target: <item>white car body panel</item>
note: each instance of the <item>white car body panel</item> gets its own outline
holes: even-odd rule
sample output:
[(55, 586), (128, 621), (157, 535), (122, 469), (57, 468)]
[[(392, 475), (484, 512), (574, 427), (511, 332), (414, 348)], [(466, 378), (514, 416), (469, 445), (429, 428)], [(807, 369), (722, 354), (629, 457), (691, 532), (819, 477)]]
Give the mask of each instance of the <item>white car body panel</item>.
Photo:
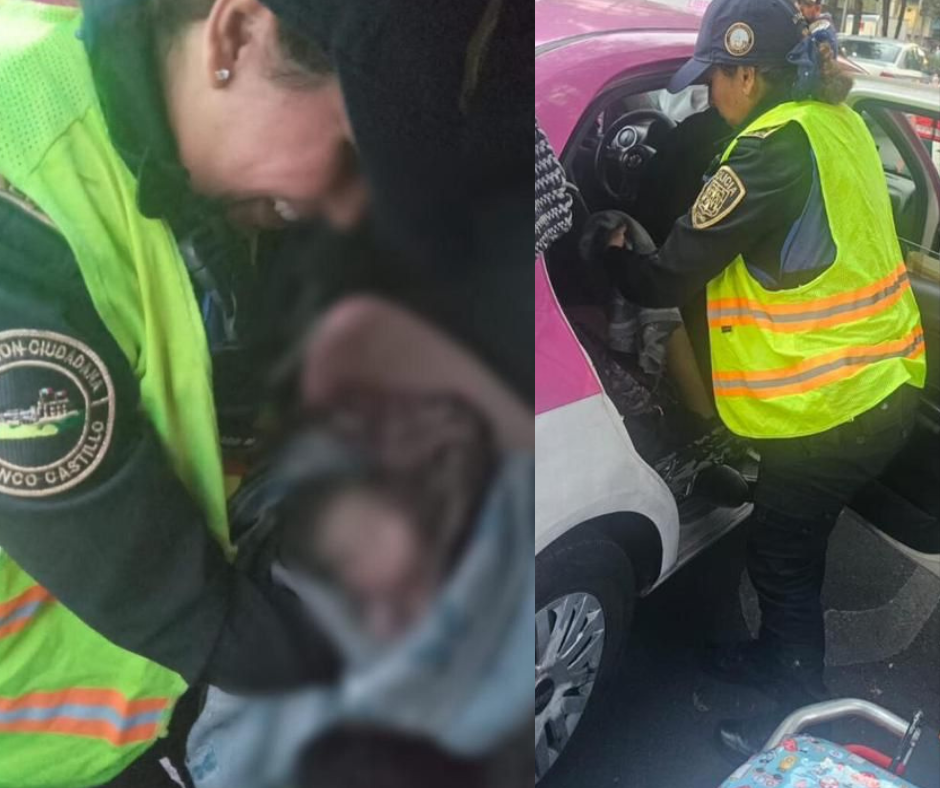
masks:
[(676, 563), (679, 537), (679, 518), (675, 501), (664, 481), (638, 455), (623, 425), (622, 418), (606, 394), (599, 394), (547, 412), (536, 417), (535, 441), (536, 459), (536, 550), (537, 554), (573, 527), (598, 516), (619, 512), (632, 512), (643, 515), (653, 523), (659, 532), (663, 548), (661, 574), (665, 574)]

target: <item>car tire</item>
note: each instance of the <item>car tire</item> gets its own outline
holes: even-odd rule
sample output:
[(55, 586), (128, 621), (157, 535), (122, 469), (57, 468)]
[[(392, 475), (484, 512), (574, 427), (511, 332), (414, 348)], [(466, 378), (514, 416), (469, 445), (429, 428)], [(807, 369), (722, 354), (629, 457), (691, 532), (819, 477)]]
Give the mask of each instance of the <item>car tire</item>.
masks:
[(564, 537), (536, 557), (535, 749), (537, 782), (551, 769), (568, 746), (588, 709), (593, 707), (590, 701), (609, 679), (618, 660), (632, 620), (636, 591), (635, 575), (628, 557), (613, 540), (584, 526), (572, 537)]

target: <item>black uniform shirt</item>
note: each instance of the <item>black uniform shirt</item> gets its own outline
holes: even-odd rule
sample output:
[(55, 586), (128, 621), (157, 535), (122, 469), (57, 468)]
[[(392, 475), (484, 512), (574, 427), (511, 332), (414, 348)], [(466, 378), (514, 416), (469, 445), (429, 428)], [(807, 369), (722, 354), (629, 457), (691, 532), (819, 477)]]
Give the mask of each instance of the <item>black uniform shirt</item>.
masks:
[[(309, 680), (327, 680), (336, 673), (335, 653), (301, 616), (298, 603), (284, 590), (256, 583), (233, 569), (208, 531), (204, 515), (173, 470), (140, 404), (140, 387), (134, 370), (97, 313), (75, 258), (64, 237), (8, 187), (0, 196), (0, 341), (0, 523), (0, 548), (69, 610), (114, 643), (172, 669), (191, 682), (204, 678), (231, 689), (291, 686)], [(114, 144), (139, 181), (141, 207), (147, 215), (167, 217), (177, 231), (187, 223), (192, 230), (210, 214), (187, 189), (188, 180), (173, 156), (174, 146), (145, 44), (119, 30), (98, 39), (102, 48), (91, 47), (96, 82)], [(96, 372), (108, 376), (114, 387), (107, 403), (115, 423), (95, 468), (79, 477), (60, 449), (66, 439), (44, 435), (35, 423), (37, 409), (79, 402), (79, 390), (69, 390), (68, 377), (40, 365), (11, 369), (7, 363), (35, 332), (57, 347), (91, 351), (101, 362)], [(16, 476), (14, 467), (47, 467), (61, 476), (38, 492)]]
[(684, 306), (740, 254), (754, 277), (768, 289), (788, 289), (812, 280), (835, 260), (835, 248), (828, 226), (813, 154), (807, 137), (799, 125), (792, 123), (751, 136), (741, 138), (727, 161), (719, 167), (716, 160), (706, 178), (715, 176), (715, 183), (705, 185), (694, 207), (677, 221), (658, 253), (643, 256), (613, 246), (606, 251), (604, 261), (609, 276), (629, 300), (648, 307)]

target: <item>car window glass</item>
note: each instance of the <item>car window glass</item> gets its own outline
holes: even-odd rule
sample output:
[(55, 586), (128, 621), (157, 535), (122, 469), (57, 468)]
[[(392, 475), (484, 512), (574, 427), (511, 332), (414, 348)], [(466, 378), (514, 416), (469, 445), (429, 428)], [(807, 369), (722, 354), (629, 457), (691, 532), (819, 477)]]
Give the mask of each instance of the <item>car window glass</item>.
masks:
[[(906, 114), (905, 118), (913, 127), (917, 136), (925, 148), (932, 161), (934, 167), (940, 172), (940, 117), (933, 118), (912, 114)], [(935, 240), (927, 256), (915, 254), (915, 267), (926, 268), (920, 272), (940, 282), (940, 226), (938, 226)], [(929, 250), (921, 250), (925, 253)]]
[(881, 124), (866, 110), (861, 113), (874, 139), (885, 173), (911, 180), (911, 176), (904, 158)]
[(912, 48), (907, 52), (904, 67), (908, 69), (920, 71), (924, 68), (925, 64), (921, 53), (916, 48)]
[(598, 131), (602, 133), (608, 124), (627, 112), (642, 109), (653, 109), (662, 112), (675, 122), (678, 123), (690, 116), (706, 110), (709, 106), (708, 89), (706, 85), (694, 85), (676, 94), (671, 94), (665, 89), (636, 93), (625, 96), (610, 104), (600, 115), (598, 122)]
[[(913, 270), (918, 270), (934, 279), (940, 279), (937, 256), (937, 245), (940, 239), (931, 240), (929, 249), (924, 247), (924, 230), (920, 210), (927, 196), (918, 190), (933, 188), (931, 181), (925, 178), (913, 178), (912, 169), (925, 166), (912, 149), (900, 146), (888, 135), (883, 118), (863, 110), (861, 114), (874, 139), (885, 174), (895, 223), (905, 260)], [(940, 122), (912, 114), (895, 112), (890, 115), (897, 121), (910, 124), (915, 131), (920, 144), (924, 146), (931, 158), (933, 166), (940, 169), (940, 142), (934, 147), (934, 137), (940, 140)]]
[(914, 129), (917, 136), (920, 140), (936, 168), (940, 173), (940, 118), (934, 118), (908, 113), (903, 116)]
[(867, 60), (871, 60), (886, 63), (894, 63), (897, 59), (901, 49), (899, 45), (863, 39), (843, 39), (842, 50), (846, 56)]
[(706, 110), (709, 106), (708, 89), (706, 85), (694, 85), (676, 94), (672, 94), (664, 89), (645, 94), (648, 98), (651, 106), (661, 111), (677, 123), (681, 122), (690, 116)]

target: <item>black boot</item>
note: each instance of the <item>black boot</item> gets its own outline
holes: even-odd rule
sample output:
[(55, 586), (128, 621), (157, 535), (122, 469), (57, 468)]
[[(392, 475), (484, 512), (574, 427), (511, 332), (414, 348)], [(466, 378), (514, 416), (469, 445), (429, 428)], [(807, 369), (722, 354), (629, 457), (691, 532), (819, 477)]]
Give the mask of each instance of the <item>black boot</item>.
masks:
[(744, 477), (736, 470), (728, 465), (718, 464), (712, 464), (698, 471), (693, 484), (693, 494), (701, 497), (716, 506), (734, 508), (741, 506), (751, 498), (750, 486)]
[(772, 663), (758, 640), (710, 647), (706, 649), (701, 665), (702, 669), (710, 676), (724, 682), (749, 686), (761, 689), (770, 684), (773, 678)]
[(731, 719), (720, 721), (716, 730), (716, 738), (720, 749), (727, 755), (739, 760), (738, 756), (744, 760), (763, 750), (767, 741), (776, 728), (783, 720), (786, 715), (781, 715), (775, 713), (740, 719)]
[(777, 653), (757, 640), (708, 648), (702, 663), (703, 670), (714, 678), (729, 683), (750, 686), (759, 690), (783, 705), (795, 708), (825, 699), (829, 694), (822, 680), (823, 668), (823, 659), (820, 653)]
[[(822, 656), (817, 653), (805, 653), (801, 657), (791, 652), (786, 659), (776, 658), (764, 663), (769, 675), (767, 682), (759, 688), (777, 701), (777, 709), (771, 714), (765, 714), (743, 719), (720, 721), (717, 731), (717, 737), (723, 750), (748, 757), (763, 749), (768, 739), (780, 723), (790, 714), (798, 709), (829, 699), (829, 694), (823, 680)], [(830, 725), (819, 725), (809, 732), (822, 738), (828, 738), (830, 734)]]
[[(738, 760), (740, 756), (746, 759), (765, 749), (768, 740), (775, 730), (794, 709), (787, 712), (778, 712), (740, 719), (723, 720), (717, 725), (716, 736), (720, 747), (725, 754)], [(827, 722), (801, 732), (823, 739), (829, 739), (831, 735), (831, 726)]]

